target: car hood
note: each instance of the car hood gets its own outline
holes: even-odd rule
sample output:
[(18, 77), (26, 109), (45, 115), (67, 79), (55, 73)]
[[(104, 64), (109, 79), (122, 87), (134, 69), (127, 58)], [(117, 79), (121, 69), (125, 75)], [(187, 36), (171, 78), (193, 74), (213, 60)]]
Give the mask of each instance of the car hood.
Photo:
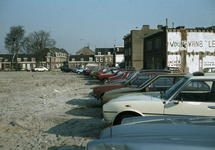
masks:
[[(105, 93), (103, 97), (103, 102), (105, 103), (120, 96), (126, 95), (127, 97), (129, 93), (132, 94), (136, 94), (138, 93), (143, 94), (143, 91), (142, 93), (140, 88), (132, 87), (128, 87), (126, 88), (121, 88), (113, 90), (106, 92)], [(147, 94), (145, 91), (144, 94)]]
[(214, 118), (208, 118), (204, 119), (200, 118), (194, 119), (193, 118), (189, 119), (174, 119), (168, 118), (166, 119), (156, 119), (152, 121), (141, 123), (137, 123), (122, 125), (115, 126), (106, 128), (101, 132), (99, 140), (92, 141), (87, 144), (87, 150), (101, 150), (99, 149), (108, 150), (110, 149), (127, 150), (151, 149), (149, 150), (165, 149), (192, 150), (196, 149), (201, 150), (210, 150), (214, 149), (215, 145), (215, 133)]
[(155, 101), (159, 101), (159, 102), (161, 101), (160, 94), (161, 93), (137, 93), (133, 94), (128, 94), (121, 96), (120, 96), (116, 98), (111, 100), (111, 102), (126, 101), (130, 101), (134, 102), (136, 100), (141, 101), (139, 100), (144, 101), (146, 100), (146, 101), (150, 100), (151, 102), (151, 100)]

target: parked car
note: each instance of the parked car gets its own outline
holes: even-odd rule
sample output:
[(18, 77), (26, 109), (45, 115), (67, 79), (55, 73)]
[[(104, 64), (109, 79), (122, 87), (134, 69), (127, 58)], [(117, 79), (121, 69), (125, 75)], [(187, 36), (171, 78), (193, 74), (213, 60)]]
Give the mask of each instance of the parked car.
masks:
[[(131, 83), (127, 84), (128, 85), (123, 88), (120, 88), (106, 92), (104, 94), (101, 100), (103, 104), (106, 103), (112, 99), (116, 98), (120, 96), (130, 94), (137, 93), (153, 93), (157, 92), (164, 91), (169, 88), (174, 84), (180, 80), (185, 74), (172, 74), (168, 73), (168, 74), (165, 73), (161, 74), (157, 72), (150, 72), (146, 73), (142, 73), (142, 75), (137, 77), (134, 79), (133, 79)], [(129, 86), (132, 85), (137, 85), (136, 87), (134, 86)]]
[(113, 83), (113, 81), (123, 79), (125, 79), (133, 74), (135, 71), (128, 71), (126, 72), (125, 72), (116, 76), (112, 77), (109, 77), (108, 79), (108, 83)]
[(165, 67), (164, 70), (169, 70), (173, 73), (182, 73), (184, 72), (180, 71), (178, 67)]
[(118, 69), (115, 67), (106, 67), (102, 68), (94, 73), (93, 78), (96, 79), (94, 78), (99, 78), (99, 74), (100, 75), (104, 72), (108, 71), (112, 69)]
[(74, 68), (72, 67), (64, 66), (66, 67), (61, 67), (61, 71), (64, 72), (72, 72)]
[(111, 77), (116, 76), (124, 72), (131, 71), (137, 71), (134, 69), (120, 69), (120, 70), (113, 74), (101, 74), (99, 77), (100, 81), (104, 82), (103, 83), (103, 84), (107, 84), (108, 82), (108, 78)]
[(37, 67), (35, 67), (30, 70), (35, 71), (37, 72), (40, 71), (47, 71), (49, 70), (45, 67), (41, 66)]
[(110, 98), (105, 98), (103, 101), (103, 97), (106, 92), (118, 89), (125, 88), (133, 87), (137, 87), (146, 81), (154, 75), (160, 73), (171, 73), (170, 71), (162, 70), (143, 70), (136, 72), (131, 78), (124, 83), (116, 83), (104, 85), (97, 86), (93, 88), (93, 92), (89, 93), (93, 96), (99, 100), (103, 103), (107, 102), (109, 99)]
[[(113, 74), (119, 71), (121, 69), (118, 68), (116, 69), (112, 69), (108, 71), (104, 71), (104, 72), (99, 75), (102, 75)], [(98, 79), (99, 79), (99, 78), (98, 77)]]
[(77, 70), (76, 68), (76, 73), (79, 74), (83, 73), (84, 68), (78, 68)]
[[(135, 116), (160, 115), (180, 115), (203, 116), (215, 116), (215, 76), (204, 76), (204, 72), (196, 72), (190, 75), (186, 75), (169, 89), (163, 92), (157, 93), (152, 92), (142, 93), (129, 94), (122, 96), (116, 98), (103, 105), (103, 117), (102, 122), (107, 125), (115, 125), (120, 124), (123, 118)], [(149, 84), (145, 81), (144, 85), (145, 87)], [(146, 87), (143, 91), (147, 91)], [(155, 79), (152, 78), (148, 81)], [(150, 84), (149, 86), (154, 86)], [(105, 96), (104, 94), (103, 100)]]
[(86, 145), (86, 150), (146, 150), (175, 150), (173, 149), (182, 150), (214, 150), (215, 146), (215, 117), (202, 117), (180, 116), (147, 116), (141, 119), (145, 119), (140, 122), (134, 122), (106, 128), (100, 132), (100, 136), (98, 140), (91, 141)]
[(90, 73), (96, 66), (92, 66), (94, 67), (89, 68), (89, 70), (84, 70), (83, 73), (88, 76)]
[(101, 66), (97, 66), (95, 69), (90, 72), (89, 76), (93, 77), (95, 72), (100, 70), (101, 69), (105, 67)]
[(50, 69), (50, 71), (59, 72), (61, 72), (61, 68), (52, 68), (54, 69)]

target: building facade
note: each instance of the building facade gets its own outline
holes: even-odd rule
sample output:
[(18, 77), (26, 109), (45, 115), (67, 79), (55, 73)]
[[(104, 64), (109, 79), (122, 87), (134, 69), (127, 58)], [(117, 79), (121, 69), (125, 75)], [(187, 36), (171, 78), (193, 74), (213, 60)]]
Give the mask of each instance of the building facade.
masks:
[(215, 67), (215, 30), (213, 27), (203, 28), (199, 28), (187, 29), (186, 30), (184, 26), (180, 26), (175, 28), (169, 28), (166, 26), (161, 29), (157, 31), (147, 35), (143, 36), (144, 42), (144, 69), (162, 69), (167, 66), (172, 67), (177, 67), (185, 73), (192, 73), (196, 71), (201, 71), (205, 68), (210, 67)]
[(133, 67), (137, 70), (139, 70), (143, 68), (143, 49), (144, 45), (143, 39), (142, 37), (147, 34), (151, 33), (161, 28), (163, 26), (159, 25), (157, 27), (159, 28), (149, 28), (149, 25), (143, 25), (141, 30), (131, 30), (129, 34), (125, 35), (123, 39), (124, 40), (124, 44), (125, 54), (124, 53), (125, 59), (125, 67)]
[(113, 66), (113, 56), (114, 48), (95, 48), (95, 63), (99, 66)]
[(125, 59), (124, 54), (125, 53), (124, 50), (124, 46), (115, 46), (114, 44), (113, 59), (113, 66), (121, 68), (125, 68), (125, 64), (124, 59)]

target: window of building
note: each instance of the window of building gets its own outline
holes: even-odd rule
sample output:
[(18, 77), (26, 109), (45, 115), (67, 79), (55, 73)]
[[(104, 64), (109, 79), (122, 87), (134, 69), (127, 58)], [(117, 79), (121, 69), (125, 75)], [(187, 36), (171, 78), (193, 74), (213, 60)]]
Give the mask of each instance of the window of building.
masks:
[(125, 49), (125, 56), (129, 55), (128, 54), (128, 49)]
[(161, 38), (157, 38), (159, 39), (155, 39), (155, 49), (160, 49), (161, 47)]
[(72, 61), (75, 61), (75, 58), (72, 58)]
[(21, 58), (17, 58), (17, 61), (20, 62), (21, 62)]
[(131, 55), (131, 48), (129, 48), (128, 53), (128, 55)]
[(108, 57), (107, 58), (106, 56), (105, 61), (108, 62)]
[(93, 61), (93, 57), (89, 57), (89, 61), (92, 62)]
[(96, 57), (96, 62), (99, 62), (99, 57)]
[(119, 48), (117, 48), (117, 52), (119, 52)]
[(103, 57), (100, 57), (100, 62), (103, 62)]
[(24, 61), (27, 61), (27, 58), (24, 58)]
[(111, 52), (108, 52), (108, 55), (111, 55)]
[(112, 58), (110, 56), (109, 61), (112, 62)]
[(8, 59), (3, 60), (6, 62), (8, 62)]
[(32, 63), (34, 60), (35, 62), (35, 58), (31, 58)]
[(98, 52), (98, 55), (101, 55), (101, 52)]
[(9, 64), (6, 64), (6, 68), (8, 69), (9, 68)]
[(147, 48), (148, 52), (150, 50), (152, 50), (152, 41), (148, 41), (147, 44)]
[(50, 53), (47, 53), (47, 56), (50, 56)]
[(129, 66), (131, 66), (131, 60), (129, 60)]
[(82, 61), (84, 61), (84, 58), (79, 59)]

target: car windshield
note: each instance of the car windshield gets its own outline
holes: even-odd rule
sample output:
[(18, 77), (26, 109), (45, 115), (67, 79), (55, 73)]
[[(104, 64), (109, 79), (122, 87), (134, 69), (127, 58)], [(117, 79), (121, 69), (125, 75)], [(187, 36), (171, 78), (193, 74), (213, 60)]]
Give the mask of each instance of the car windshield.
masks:
[(128, 78), (127, 77), (127, 81), (124, 83), (124, 87), (126, 85), (135, 77), (141, 72), (138, 71), (134, 73)]
[(183, 77), (181, 80), (180, 80), (170, 88), (163, 93), (162, 96), (165, 100), (168, 100), (181, 86), (182, 85), (187, 81), (187, 79)]

